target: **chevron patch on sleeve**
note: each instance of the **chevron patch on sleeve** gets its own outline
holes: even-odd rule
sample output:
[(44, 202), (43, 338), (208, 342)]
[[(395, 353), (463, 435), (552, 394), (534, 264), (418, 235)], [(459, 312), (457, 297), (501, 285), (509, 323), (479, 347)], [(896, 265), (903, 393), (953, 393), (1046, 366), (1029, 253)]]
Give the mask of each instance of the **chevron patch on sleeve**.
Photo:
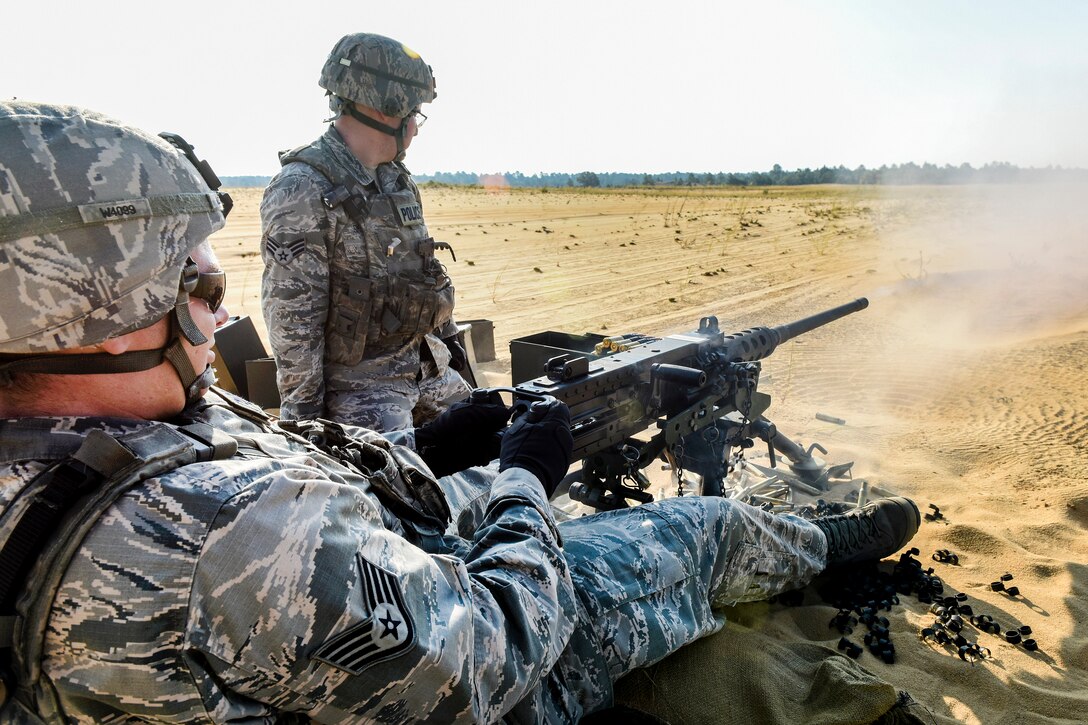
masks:
[(266, 240), (266, 247), (270, 257), (278, 263), (284, 266), (289, 266), (294, 259), (305, 249), (305, 239), (300, 239), (290, 242), (279, 242), (269, 236)]
[(373, 664), (393, 658), (407, 651), (415, 642), (415, 630), (396, 577), (357, 554), (357, 561), (360, 571), (362, 596), (370, 615), (361, 622), (338, 634), (318, 647), (311, 653), (311, 657), (348, 672), (355, 676)]

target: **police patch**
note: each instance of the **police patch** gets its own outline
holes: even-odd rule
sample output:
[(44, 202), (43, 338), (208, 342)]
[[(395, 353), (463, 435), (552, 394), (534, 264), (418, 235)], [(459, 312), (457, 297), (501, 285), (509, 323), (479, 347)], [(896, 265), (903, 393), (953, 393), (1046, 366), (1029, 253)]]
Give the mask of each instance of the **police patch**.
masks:
[(357, 554), (356, 558), (360, 571), (361, 591), (369, 616), (361, 622), (338, 634), (314, 650), (309, 656), (356, 676), (373, 664), (393, 658), (405, 652), (414, 644), (415, 630), (396, 577)]
[(275, 261), (284, 266), (289, 266), (294, 259), (305, 249), (305, 240), (301, 239), (290, 242), (278, 242), (270, 237), (266, 239), (266, 248), (271, 258)]
[(422, 224), (424, 220), (421, 205), (417, 203), (407, 203), (405, 204), (396, 204), (395, 207), (402, 226), (410, 227)]

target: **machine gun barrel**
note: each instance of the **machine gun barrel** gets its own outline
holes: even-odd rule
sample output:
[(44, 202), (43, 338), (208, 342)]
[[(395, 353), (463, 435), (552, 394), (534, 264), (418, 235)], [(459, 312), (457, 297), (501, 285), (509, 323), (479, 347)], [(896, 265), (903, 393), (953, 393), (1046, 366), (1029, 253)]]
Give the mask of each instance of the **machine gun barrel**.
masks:
[[(754, 362), (765, 358), (772, 354), (779, 345), (798, 336), (848, 315), (866, 308), (868, 304), (867, 298), (860, 298), (854, 301), (793, 322), (773, 327), (756, 327), (723, 336), (720, 351), (726, 360), (733, 362)], [(716, 329), (716, 318), (707, 318), (713, 320)]]
[(848, 315), (868, 307), (868, 298), (859, 298), (853, 301), (799, 320), (772, 328), (779, 336), (778, 345), (786, 341)]

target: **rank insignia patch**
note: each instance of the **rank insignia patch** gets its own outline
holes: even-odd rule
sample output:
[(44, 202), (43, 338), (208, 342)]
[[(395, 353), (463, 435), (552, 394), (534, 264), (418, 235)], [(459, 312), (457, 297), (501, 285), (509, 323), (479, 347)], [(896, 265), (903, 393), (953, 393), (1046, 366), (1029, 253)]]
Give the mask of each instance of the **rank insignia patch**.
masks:
[(363, 600), (369, 611), (369, 616), (361, 622), (336, 635), (313, 651), (310, 657), (356, 675), (375, 663), (387, 660), (402, 654), (414, 644), (415, 636), (414, 625), (408, 612), (396, 577), (357, 554)]
[(305, 249), (305, 240), (301, 239), (290, 242), (278, 242), (274, 239), (266, 238), (266, 248), (271, 258), (283, 266), (289, 266), (294, 259)]

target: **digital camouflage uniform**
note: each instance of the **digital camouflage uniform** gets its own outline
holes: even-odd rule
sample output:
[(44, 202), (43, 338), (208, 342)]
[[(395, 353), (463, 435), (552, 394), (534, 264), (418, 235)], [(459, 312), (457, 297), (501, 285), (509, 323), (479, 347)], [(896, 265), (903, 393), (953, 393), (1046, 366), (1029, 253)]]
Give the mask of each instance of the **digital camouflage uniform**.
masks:
[(450, 354), (440, 338), (455, 335), (452, 284), (434, 255), (434, 245), (423, 219), (419, 193), (406, 168), (397, 162), (379, 165), (373, 174), (356, 160), (333, 127), (309, 147), (327, 164), (344, 172), (367, 202), (365, 229), (360, 230), (343, 208), (329, 210), (322, 202), (335, 185), (314, 167), (302, 162), (288, 163), (269, 185), (261, 205), (264, 269), (261, 304), (277, 363), (282, 416), (289, 418), (323, 417), (382, 430), (403, 429), (432, 418), (444, 408), (441, 402), (468, 394), (468, 385), (449, 365)]
[[(90, 531), (63, 576), (48, 622), (43, 671), (71, 722), (113, 722), (129, 717), (167, 721), (270, 721), (288, 712), (304, 713), (315, 721), (569, 722), (609, 704), (615, 679), (723, 626), (710, 605), (758, 599), (806, 584), (824, 566), (826, 541), (813, 524), (789, 517), (777, 517), (727, 499), (690, 497), (589, 516), (556, 525), (540, 484), (523, 469), (476, 469), (441, 480), (452, 503), (454, 522), (445, 536), (397, 518), (382, 503), (371, 477), (276, 429), (242, 401), (208, 395), (209, 400), (190, 408), (177, 423), (203, 422), (237, 440), (238, 450), (229, 459), (194, 463), (150, 478), (123, 494)], [(117, 435), (160, 424), (114, 419), (66, 417), (0, 421), (0, 503), (6, 511), (20, 490), (51, 461), (72, 452), (93, 428)], [(349, 429), (368, 444), (370, 469), (417, 477), (427, 468), (413, 452), (366, 431)], [(461, 515), (480, 496), (486, 503), (479, 516)]]

